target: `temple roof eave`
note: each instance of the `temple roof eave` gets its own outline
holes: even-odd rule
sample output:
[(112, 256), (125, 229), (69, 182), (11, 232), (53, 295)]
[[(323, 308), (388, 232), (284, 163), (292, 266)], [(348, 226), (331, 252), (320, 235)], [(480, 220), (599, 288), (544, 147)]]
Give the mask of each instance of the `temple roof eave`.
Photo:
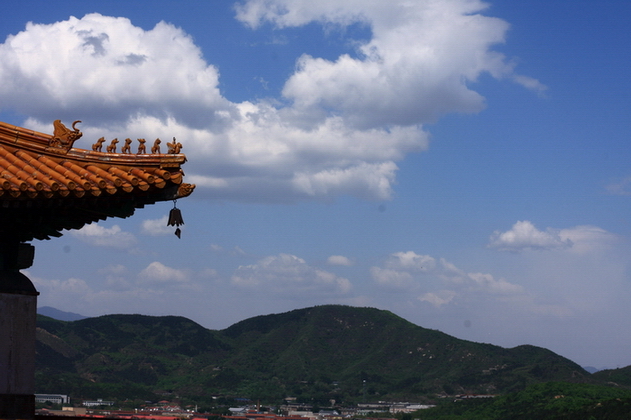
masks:
[[(110, 217), (130, 217), (136, 209), (155, 202), (173, 200), (190, 195), (196, 186), (183, 182), (182, 164), (186, 163), (186, 156), (178, 151), (182, 146), (173, 139), (173, 143), (167, 143), (170, 153), (165, 154), (159, 153), (158, 138), (151, 153), (140, 153), (133, 154), (129, 152), (130, 138), (125, 143), (127, 153), (116, 153), (115, 142), (104, 153), (93, 145), (93, 150), (74, 148), (73, 144), (82, 134), (73, 126), (74, 131), (68, 130), (58, 119), (55, 123), (55, 135), (49, 135), (0, 122), (0, 235), (7, 235), (25, 241), (61, 236), (63, 230), (80, 228), (87, 224)], [(144, 151), (144, 140), (138, 139)], [(102, 144), (103, 138), (96, 143)]]

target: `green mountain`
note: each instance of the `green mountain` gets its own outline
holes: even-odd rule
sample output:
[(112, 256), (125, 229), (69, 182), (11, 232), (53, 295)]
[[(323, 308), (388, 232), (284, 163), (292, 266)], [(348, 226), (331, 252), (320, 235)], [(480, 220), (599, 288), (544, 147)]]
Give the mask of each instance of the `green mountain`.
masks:
[(197, 402), (207, 401), (214, 395), (248, 398), (277, 403), (286, 397), (295, 397), (300, 401), (329, 406), (332, 399), (339, 403), (394, 399), (410, 399), (467, 393), (504, 393), (521, 390), (532, 384), (550, 381), (592, 382), (592, 376), (575, 363), (546, 349), (526, 345), (509, 349), (457, 339), (446, 334), (415, 325), (387, 311), (368, 308), (328, 305), (251, 318), (219, 331), (209, 330), (183, 317), (154, 317), (138, 315), (112, 315), (67, 322), (38, 315), (37, 393), (67, 393), (76, 398), (133, 399), (154, 400), (167, 394)]

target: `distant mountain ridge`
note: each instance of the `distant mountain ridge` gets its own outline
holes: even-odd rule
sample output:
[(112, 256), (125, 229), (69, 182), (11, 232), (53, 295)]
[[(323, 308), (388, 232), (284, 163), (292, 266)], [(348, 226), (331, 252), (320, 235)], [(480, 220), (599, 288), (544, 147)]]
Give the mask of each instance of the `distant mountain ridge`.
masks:
[(528, 385), (545, 381), (594, 382), (592, 376), (577, 364), (546, 349), (527, 345), (509, 349), (457, 339), (439, 331), (419, 327), (388, 311), (336, 305), (326, 305), (246, 319), (220, 331), (209, 330), (183, 317), (154, 317), (139, 315), (112, 315), (67, 322), (38, 316), (37, 393), (54, 392), (90, 398), (128, 398), (151, 399), (170, 392), (199, 402), (212, 395), (238, 396), (277, 403), (290, 396), (305, 402), (329, 405), (331, 399), (340, 402), (410, 398), (465, 393), (502, 393), (524, 389)]
[(66, 321), (75, 321), (88, 318), (82, 315), (70, 312), (65, 312), (55, 308), (47, 306), (44, 306), (37, 309), (37, 313), (57, 320)]

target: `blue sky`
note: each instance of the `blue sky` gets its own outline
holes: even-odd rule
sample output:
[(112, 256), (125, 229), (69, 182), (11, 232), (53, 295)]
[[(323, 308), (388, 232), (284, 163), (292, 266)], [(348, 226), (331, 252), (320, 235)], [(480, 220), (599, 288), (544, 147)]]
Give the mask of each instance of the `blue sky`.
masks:
[(192, 196), (178, 202), (186, 223), (181, 240), (165, 224), (172, 203), (161, 203), (138, 211), (131, 219), (106, 221), (36, 244), (36, 261), (27, 273), (41, 293), (38, 304), (90, 316), (114, 313), (185, 316), (209, 328), (221, 329), (247, 317), (330, 303), (387, 308), (416, 324), (466, 339), (509, 347), (526, 343), (546, 347), (585, 366), (619, 367), (631, 364), (630, 270), (631, 114), (629, 3), (572, 1), (365, 1), (246, 0), (173, 2), (29, 1), (14, 5), (0, 16), (0, 120), (50, 133), (53, 119), (82, 120), (83, 137), (74, 147), (88, 148), (98, 137), (178, 138), (188, 159), (185, 169), (188, 181), (199, 185)]

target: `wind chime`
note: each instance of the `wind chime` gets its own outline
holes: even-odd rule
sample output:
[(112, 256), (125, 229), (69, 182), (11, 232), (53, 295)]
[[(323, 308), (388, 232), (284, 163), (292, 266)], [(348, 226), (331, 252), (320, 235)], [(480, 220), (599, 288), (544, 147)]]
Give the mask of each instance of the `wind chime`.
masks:
[(175, 234), (179, 239), (181, 236), (181, 231), (179, 227), (180, 225), (184, 225), (184, 223), (181, 212), (176, 206), (177, 199), (173, 200), (174, 205), (173, 209), (170, 210), (169, 215), (167, 226), (176, 226)]

